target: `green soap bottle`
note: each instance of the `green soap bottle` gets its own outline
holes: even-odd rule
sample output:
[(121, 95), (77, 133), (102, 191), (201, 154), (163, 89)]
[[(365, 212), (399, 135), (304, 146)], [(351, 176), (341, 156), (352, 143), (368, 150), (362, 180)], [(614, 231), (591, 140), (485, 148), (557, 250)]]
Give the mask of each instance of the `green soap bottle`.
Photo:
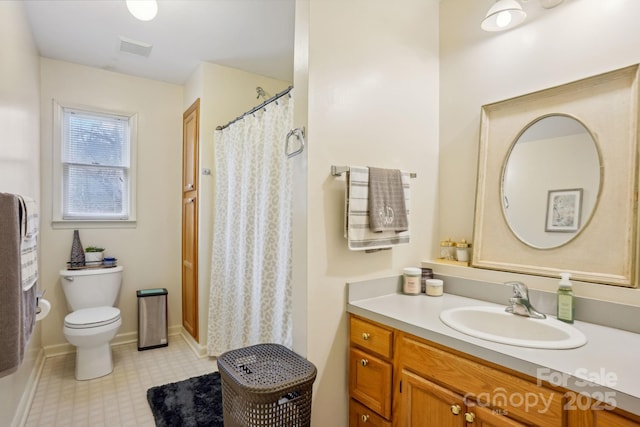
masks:
[(569, 273), (560, 273), (561, 279), (559, 283), (559, 287), (557, 293), (557, 319), (572, 324), (574, 320), (575, 307), (574, 302), (574, 294), (572, 288), (572, 284), (570, 280), (571, 274)]

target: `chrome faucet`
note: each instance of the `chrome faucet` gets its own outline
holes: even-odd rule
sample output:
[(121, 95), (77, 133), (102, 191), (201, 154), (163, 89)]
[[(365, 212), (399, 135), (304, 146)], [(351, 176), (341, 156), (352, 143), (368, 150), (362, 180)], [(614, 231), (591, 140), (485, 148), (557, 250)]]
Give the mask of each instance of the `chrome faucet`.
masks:
[(513, 296), (509, 300), (511, 305), (505, 309), (506, 312), (537, 319), (545, 319), (546, 315), (537, 311), (530, 303), (528, 293), (528, 288), (524, 283), (515, 281), (516, 282), (507, 282), (504, 284), (513, 286)]

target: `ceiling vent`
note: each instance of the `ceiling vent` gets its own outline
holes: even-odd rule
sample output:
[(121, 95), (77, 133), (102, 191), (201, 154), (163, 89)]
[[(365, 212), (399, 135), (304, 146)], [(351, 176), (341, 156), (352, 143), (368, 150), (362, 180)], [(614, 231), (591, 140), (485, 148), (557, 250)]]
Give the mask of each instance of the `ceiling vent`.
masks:
[(120, 51), (140, 56), (147, 57), (149, 56), (153, 45), (142, 42), (134, 40), (121, 36), (120, 37)]

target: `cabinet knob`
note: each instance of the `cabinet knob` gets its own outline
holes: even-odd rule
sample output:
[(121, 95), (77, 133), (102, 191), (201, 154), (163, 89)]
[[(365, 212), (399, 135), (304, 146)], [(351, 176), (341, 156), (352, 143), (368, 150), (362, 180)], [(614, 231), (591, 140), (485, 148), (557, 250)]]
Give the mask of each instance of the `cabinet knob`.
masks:
[(360, 362), (363, 367), (365, 367), (368, 365), (369, 361), (366, 359), (361, 359), (361, 361)]
[(468, 423), (473, 423), (476, 417), (474, 413), (470, 412), (466, 412), (465, 415), (465, 421)]
[(363, 423), (367, 423), (370, 417), (369, 415), (365, 414), (363, 414), (361, 418)]
[(189, 189), (193, 189), (194, 188), (194, 184), (187, 184), (187, 188)]
[(457, 415), (459, 415), (461, 411), (461, 409), (460, 405), (456, 404), (454, 404), (450, 407), (452, 414)]
[(363, 340), (367, 341), (371, 337), (370, 333), (363, 332), (362, 335)]

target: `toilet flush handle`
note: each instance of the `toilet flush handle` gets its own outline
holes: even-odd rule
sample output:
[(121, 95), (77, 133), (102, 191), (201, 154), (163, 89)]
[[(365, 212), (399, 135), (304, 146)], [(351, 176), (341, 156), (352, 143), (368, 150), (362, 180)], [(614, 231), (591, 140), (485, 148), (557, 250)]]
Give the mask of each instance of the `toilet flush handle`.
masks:
[(69, 281), (74, 281), (74, 277), (70, 276), (61, 276), (65, 279)]

